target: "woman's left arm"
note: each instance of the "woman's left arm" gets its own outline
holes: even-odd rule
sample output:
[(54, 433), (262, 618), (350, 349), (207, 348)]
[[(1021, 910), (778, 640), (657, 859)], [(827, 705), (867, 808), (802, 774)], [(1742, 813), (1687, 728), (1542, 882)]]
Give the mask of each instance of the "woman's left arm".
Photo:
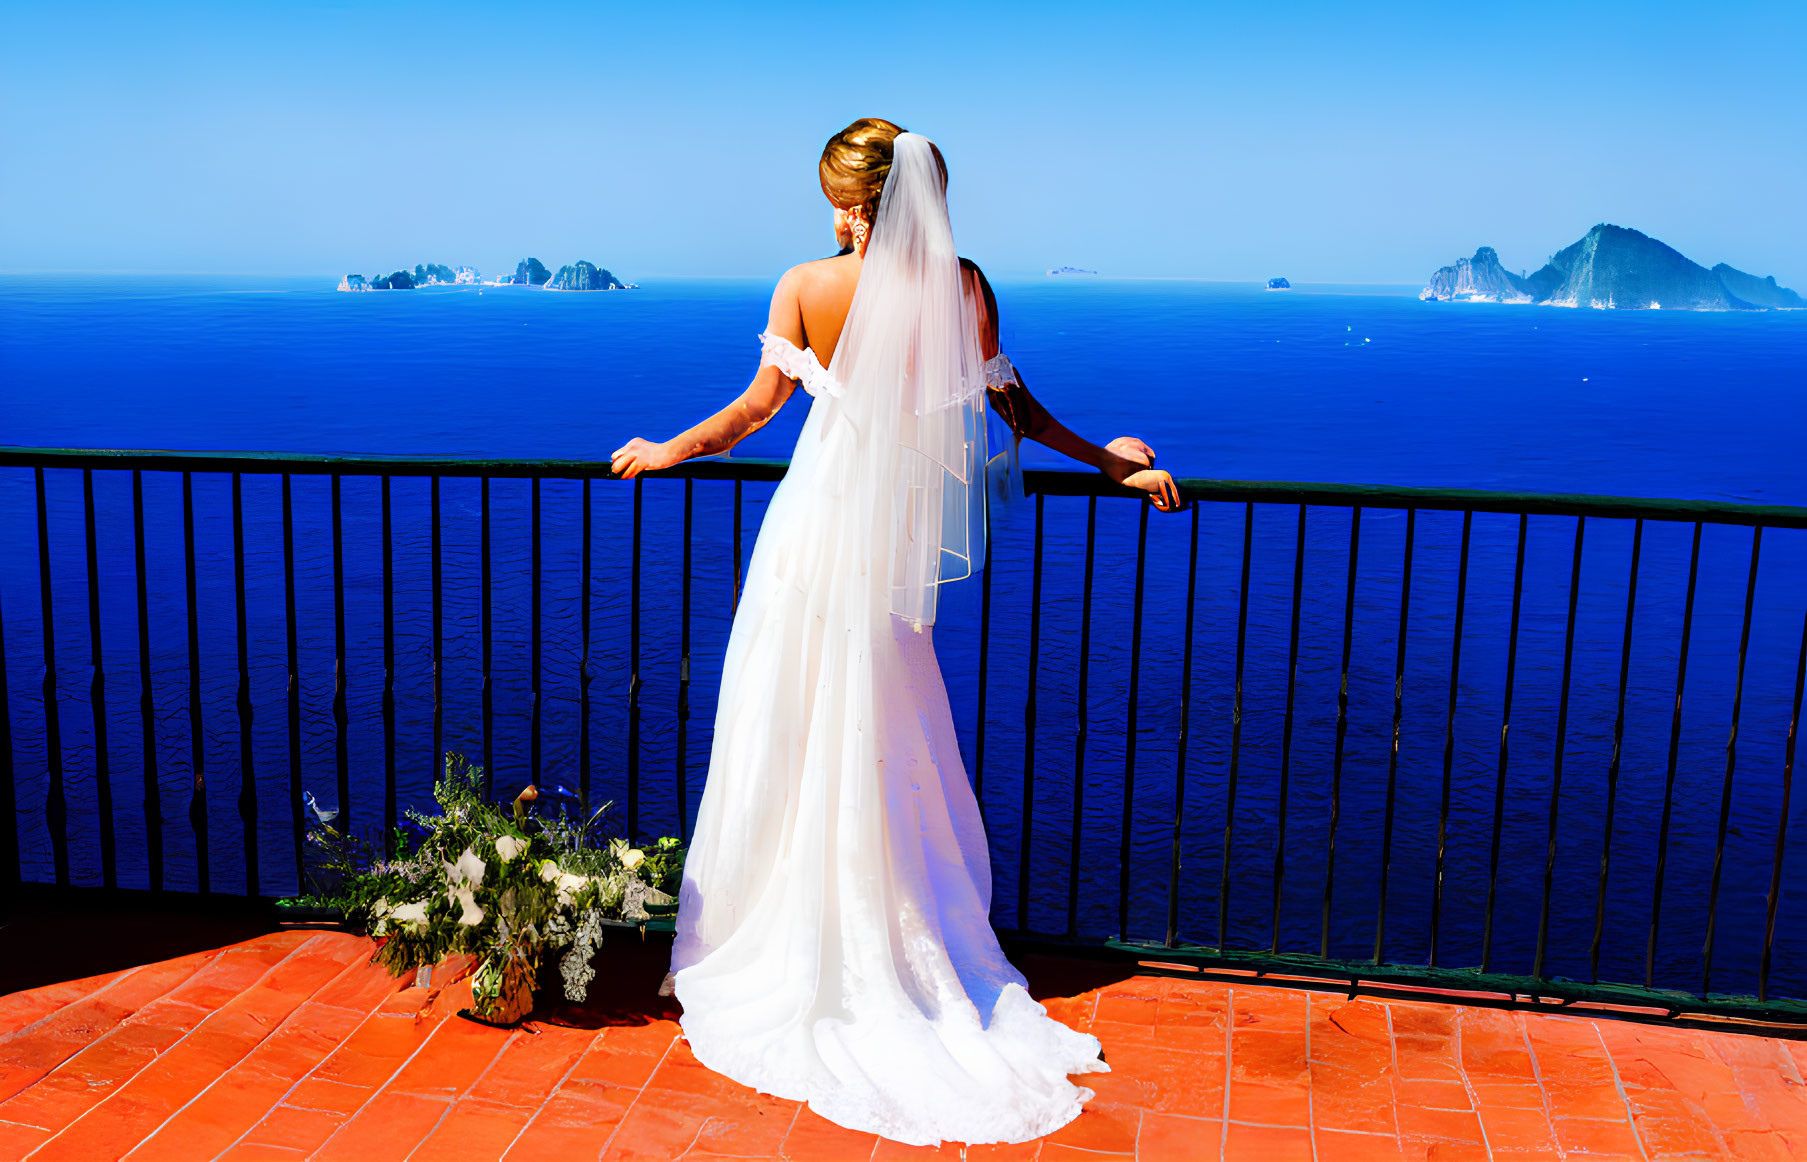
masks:
[(1148, 493), (1156, 508), (1162, 511), (1175, 511), (1184, 506), (1177, 487), (1169, 473), (1152, 467), (1154, 452), (1136, 437), (1120, 437), (1102, 448), (1073, 432), (1052, 415), (1028, 390), (1019, 373), (1014, 396), (1021, 412), (1022, 435), (1054, 450), (1093, 467), (1118, 484)]
[[(1162, 511), (1175, 511), (1183, 506), (1177, 486), (1168, 472), (1153, 468), (1155, 452), (1137, 437), (1118, 437), (1101, 448), (1063, 426), (1029, 391), (1018, 370), (1012, 369), (1015, 382), (992, 390), (993, 400), (1018, 437), (1030, 439), (1092, 467), (1117, 483), (1149, 494), (1151, 502)], [(972, 283), (973, 299), (979, 318), (982, 353), (988, 360), (999, 353), (998, 310), (995, 295), (981, 270), (968, 260), (961, 259), (964, 272)]]
[[(665, 442), (657, 443), (636, 437), (611, 454), (612, 471), (617, 478), (630, 479), (644, 472), (669, 467), (690, 458), (724, 453), (770, 421), (793, 393), (796, 383), (773, 364), (765, 364), (739, 396), (715, 414)], [(794, 269), (781, 279), (774, 294), (767, 330), (802, 346), (803, 334), (797, 296), (797, 273)]]

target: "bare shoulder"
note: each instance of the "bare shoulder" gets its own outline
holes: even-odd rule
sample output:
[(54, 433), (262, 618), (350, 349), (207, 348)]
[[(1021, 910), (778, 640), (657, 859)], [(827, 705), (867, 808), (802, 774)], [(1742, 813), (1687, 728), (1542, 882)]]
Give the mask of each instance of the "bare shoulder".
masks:
[(780, 278), (774, 290), (773, 304), (784, 303), (796, 306), (819, 299), (826, 292), (833, 292), (846, 277), (843, 257), (837, 256), (798, 264), (788, 269)]
[(836, 255), (799, 264), (790, 268), (780, 280), (780, 286), (788, 285), (795, 293), (806, 294), (837, 287), (851, 277), (857, 278), (858, 268), (857, 263), (850, 255)]

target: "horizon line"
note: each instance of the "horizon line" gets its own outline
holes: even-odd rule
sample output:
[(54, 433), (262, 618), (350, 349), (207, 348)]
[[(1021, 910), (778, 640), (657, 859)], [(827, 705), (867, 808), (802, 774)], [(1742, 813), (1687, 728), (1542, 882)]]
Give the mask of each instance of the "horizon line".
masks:
[[(266, 278), (337, 280), (346, 276), (322, 271), (264, 271), (133, 268), (0, 268), (0, 277), (59, 276)], [(1071, 275), (1054, 275), (1042, 270), (993, 269), (989, 277), (1027, 280), (1203, 282), (1230, 285), (1265, 284), (1270, 276), (1232, 277), (1209, 275), (1174, 275), (1119, 273), (1090, 273)], [(675, 281), (748, 281), (775, 282), (778, 275), (737, 273), (670, 273), (657, 271), (635, 275), (640, 279), (657, 279)], [(1292, 285), (1405, 287), (1423, 285), (1423, 280), (1412, 281), (1328, 279), (1291, 279)], [(485, 286), (494, 284), (460, 284), (468, 286)]]

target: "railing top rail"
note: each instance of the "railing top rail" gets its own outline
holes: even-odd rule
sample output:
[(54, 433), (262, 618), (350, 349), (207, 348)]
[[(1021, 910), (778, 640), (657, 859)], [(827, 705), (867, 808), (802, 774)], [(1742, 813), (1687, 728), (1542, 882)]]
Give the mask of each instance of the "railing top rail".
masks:
[[(1658, 520), (1807, 529), (1807, 507), (1706, 500), (1517, 492), (1361, 484), (1184, 478), (1177, 481), (1187, 500), (1295, 504), (1342, 508), (1413, 509)], [(485, 458), (409, 455), (110, 449), (73, 449), (0, 446), (0, 466), (161, 471), (516, 478), (611, 479), (608, 460)], [(783, 477), (789, 462), (781, 459), (728, 458), (694, 460), (651, 474), (658, 477), (716, 480), (776, 481)], [(1141, 496), (1093, 472), (1031, 468), (1023, 473), (1028, 491), (1052, 496)]]

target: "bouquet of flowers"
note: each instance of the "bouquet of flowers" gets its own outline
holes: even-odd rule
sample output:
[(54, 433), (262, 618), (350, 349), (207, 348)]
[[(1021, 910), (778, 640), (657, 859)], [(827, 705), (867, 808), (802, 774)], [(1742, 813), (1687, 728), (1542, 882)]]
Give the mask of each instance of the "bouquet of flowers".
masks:
[(380, 941), (374, 960), (398, 976), (437, 963), (449, 953), (466, 953), (477, 961), (472, 984), (474, 1016), (493, 1023), (512, 1024), (531, 1011), (533, 990), (542, 959), (549, 950), (564, 949), (560, 962), (566, 998), (583, 1001), (595, 972), (590, 963), (608, 919), (638, 923), (674, 905), (685, 850), (678, 839), (669, 836), (646, 848), (633, 848), (624, 838), (602, 839), (595, 829), (608, 804), (584, 820), (542, 819), (533, 807), (537, 791), (528, 786), (508, 809), (484, 799), (481, 769), (448, 752), (444, 775), (434, 786), (439, 815), (408, 811), (409, 828), (397, 829), (394, 860), (359, 859), (359, 846), (327, 827), (316, 833), (329, 865), (343, 870), (341, 885), (328, 902), (341, 907), (348, 922), (363, 924)]

